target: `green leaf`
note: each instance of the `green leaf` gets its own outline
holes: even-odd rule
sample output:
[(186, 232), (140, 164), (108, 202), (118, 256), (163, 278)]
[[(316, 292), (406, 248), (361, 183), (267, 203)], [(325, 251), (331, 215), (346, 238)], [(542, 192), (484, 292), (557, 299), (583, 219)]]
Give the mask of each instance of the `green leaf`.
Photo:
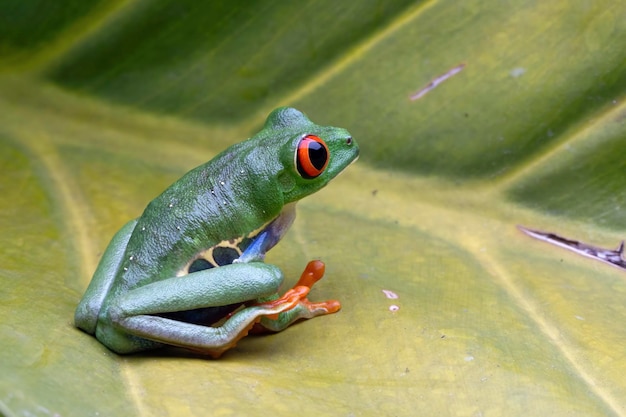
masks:
[[(201, 2), (189, 0), (120, 1), (0, 1), (0, 243), (0, 415), (290, 415), (574, 415), (587, 416), (626, 415), (626, 326), (626, 276), (623, 271), (526, 237), (515, 228), (519, 224), (599, 246), (615, 247), (626, 233), (624, 173), (626, 58), (626, 6), (618, 2), (504, 2), (496, 1), (434, 2)], [(327, 263), (326, 277), (313, 289), (311, 300), (340, 298), (344, 308), (337, 314), (308, 321), (269, 337), (247, 337), (218, 361), (173, 350), (126, 356), (112, 354), (94, 338), (72, 327), (73, 312), (111, 236), (128, 220), (139, 215), (147, 203), (183, 173), (258, 130), (268, 112), (279, 105), (294, 105), (317, 123), (346, 127), (362, 147), (361, 159), (324, 190), (302, 201), (294, 228), (266, 259), (282, 268), (292, 285), (308, 260), (318, 257)], [(461, 63), (464, 67), (417, 100), (410, 97)]]

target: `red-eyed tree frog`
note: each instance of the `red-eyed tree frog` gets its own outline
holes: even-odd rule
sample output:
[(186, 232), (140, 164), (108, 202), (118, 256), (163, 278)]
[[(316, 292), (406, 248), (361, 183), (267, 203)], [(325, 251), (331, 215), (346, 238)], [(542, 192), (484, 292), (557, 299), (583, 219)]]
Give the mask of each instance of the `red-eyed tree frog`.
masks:
[(250, 139), (230, 147), (208, 162), (190, 171), (151, 202), (140, 217), (128, 223), (112, 238), (75, 313), (75, 325), (117, 353), (129, 353), (171, 345), (189, 349), (217, 357), (233, 346), (250, 331), (281, 331), (297, 320), (333, 313), (341, 309), (338, 301), (310, 302), (306, 297), (312, 285), (324, 275), (324, 264), (320, 261), (311, 261), (294, 287), (281, 296), (277, 293), (284, 277), (278, 267), (263, 262), (265, 255), (285, 234), (295, 218), (295, 203), (320, 189), (357, 159), (360, 150), (346, 129), (316, 125), (297, 109), (285, 107), (274, 110), (268, 117), (262, 130)]

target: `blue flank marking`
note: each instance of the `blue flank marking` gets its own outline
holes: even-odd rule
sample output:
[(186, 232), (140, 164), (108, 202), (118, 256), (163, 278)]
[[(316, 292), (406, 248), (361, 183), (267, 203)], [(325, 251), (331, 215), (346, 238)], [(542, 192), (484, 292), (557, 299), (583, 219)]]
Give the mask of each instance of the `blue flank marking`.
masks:
[(263, 261), (266, 253), (269, 248), (268, 245), (270, 242), (270, 235), (268, 231), (264, 231), (257, 236), (239, 258), (234, 261), (234, 263), (246, 263), (256, 261)]

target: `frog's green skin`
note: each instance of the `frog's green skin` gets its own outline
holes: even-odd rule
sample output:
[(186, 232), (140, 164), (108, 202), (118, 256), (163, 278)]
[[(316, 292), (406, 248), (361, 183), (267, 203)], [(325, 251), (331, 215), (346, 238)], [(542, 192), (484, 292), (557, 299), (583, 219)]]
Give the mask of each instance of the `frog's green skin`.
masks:
[[(263, 263), (265, 253), (279, 241), (293, 222), (296, 202), (320, 189), (358, 157), (358, 146), (345, 129), (315, 125), (301, 112), (292, 108), (278, 108), (270, 114), (262, 130), (252, 138), (230, 147), (210, 161), (187, 173), (148, 205), (141, 217), (126, 224), (112, 239), (75, 314), (75, 324), (115, 352), (128, 353), (169, 345), (184, 347), (216, 356), (231, 347), (255, 325), (274, 331), (280, 331), (296, 320), (334, 312), (340, 308), (337, 302), (310, 303), (305, 297), (312, 284), (323, 275), (323, 263), (310, 264), (297, 286), (282, 297), (276, 294), (284, 276), (276, 266)], [(315, 178), (304, 178), (297, 166), (299, 142), (307, 135), (317, 136), (326, 143), (328, 150), (328, 165)]]

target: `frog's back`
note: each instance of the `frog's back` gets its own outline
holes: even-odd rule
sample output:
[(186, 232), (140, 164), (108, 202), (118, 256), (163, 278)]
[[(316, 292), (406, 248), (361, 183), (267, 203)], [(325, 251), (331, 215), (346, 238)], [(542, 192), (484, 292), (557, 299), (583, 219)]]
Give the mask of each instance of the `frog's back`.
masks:
[(184, 268), (200, 253), (224, 241), (233, 241), (249, 235), (277, 216), (282, 208), (282, 196), (272, 174), (264, 171), (271, 168), (266, 164), (251, 166), (246, 159), (247, 153), (239, 152), (237, 144), (209, 162), (189, 172), (152, 201), (138, 220), (130, 240), (119, 272), (126, 289), (141, 285), (146, 281), (150, 282), (185, 274)]

